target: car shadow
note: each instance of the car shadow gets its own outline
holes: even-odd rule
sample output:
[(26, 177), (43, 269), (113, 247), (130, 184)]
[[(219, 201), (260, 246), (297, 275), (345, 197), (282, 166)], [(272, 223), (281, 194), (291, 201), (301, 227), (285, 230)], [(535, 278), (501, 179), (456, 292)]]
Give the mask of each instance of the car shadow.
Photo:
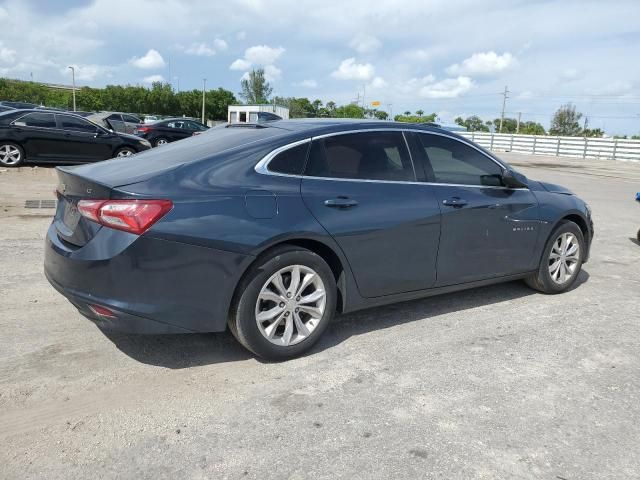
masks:
[[(312, 355), (337, 345), (352, 337), (372, 331), (385, 329), (431, 317), (514, 300), (532, 295), (540, 295), (520, 281), (516, 281), (436, 296), (369, 309), (337, 316), (319, 341), (306, 355)], [(173, 369), (180, 369), (199, 366), (245, 360), (255, 357), (235, 340), (230, 332), (199, 334), (161, 335), (133, 335), (103, 330), (104, 335), (121, 351), (138, 362)], [(583, 269), (572, 290), (589, 280), (589, 274)], [(256, 359), (262, 363), (272, 363), (261, 359)]]
[(629, 237), (629, 240), (633, 243), (640, 246), (640, 241), (638, 241), (638, 239), (633, 237)]

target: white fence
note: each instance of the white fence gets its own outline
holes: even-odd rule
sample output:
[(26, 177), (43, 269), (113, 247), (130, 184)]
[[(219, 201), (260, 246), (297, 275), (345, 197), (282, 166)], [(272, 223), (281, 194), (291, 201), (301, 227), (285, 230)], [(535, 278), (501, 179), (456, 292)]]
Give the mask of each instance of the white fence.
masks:
[(589, 158), (599, 158), (629, 161), (640, 161), (640, 140), (601, 138), (546, 136), (507, 134), (499, 134), (479, 132), (459, 132), (464, 136), (472, 140), (487, 149), (497, 151), (508, 151), (531, 154)]

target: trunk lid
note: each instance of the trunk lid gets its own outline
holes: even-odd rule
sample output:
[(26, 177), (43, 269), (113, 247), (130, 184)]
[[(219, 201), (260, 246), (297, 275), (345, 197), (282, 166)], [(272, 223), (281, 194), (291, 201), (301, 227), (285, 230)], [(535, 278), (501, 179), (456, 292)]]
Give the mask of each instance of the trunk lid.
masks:
[(83, 247), (103, 227), (81, 216), (77, 207), (78, 202), (83, 199), (109, 199), (111, 194), (111, 188), (97, 182), (73, 173), (73, 167), (57, 167), (58, 183), (57, 188), (58, 204), (54, 220), (54, 224), (59, 238), (71, 247)]

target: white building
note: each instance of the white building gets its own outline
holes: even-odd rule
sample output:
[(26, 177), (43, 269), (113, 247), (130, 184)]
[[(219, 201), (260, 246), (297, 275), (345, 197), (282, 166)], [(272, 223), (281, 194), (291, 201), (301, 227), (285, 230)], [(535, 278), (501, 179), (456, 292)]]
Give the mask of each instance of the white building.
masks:
[(289, 119), (289, 110), (288, 108), (272, 104), (255, 104), (251, 105), (228, 105), (228, 123), (256, 123), (259, 121), (264, 121), (282, 119)]

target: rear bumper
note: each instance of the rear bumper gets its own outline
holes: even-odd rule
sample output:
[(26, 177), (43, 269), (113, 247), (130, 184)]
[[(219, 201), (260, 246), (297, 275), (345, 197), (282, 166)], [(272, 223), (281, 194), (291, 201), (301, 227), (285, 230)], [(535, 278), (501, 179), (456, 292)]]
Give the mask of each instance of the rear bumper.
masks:
[[(84, 247), (74, 249), (59, 239), (54, 224), (47, 233), (44, 268), (46, 277), (53, 287), (71, 301), (81, 313), (102, 328), (134, 333), (154, 333), (207, 332), (224, 331), (235, 286), (244, 267), (251, 257), (235, 253), (143, 236), (137, 236), (103, 227)], [(116, 318), (104, 318), (96, 315), (89, 309), (89, 305), (103, 306), (113, 311)]]

